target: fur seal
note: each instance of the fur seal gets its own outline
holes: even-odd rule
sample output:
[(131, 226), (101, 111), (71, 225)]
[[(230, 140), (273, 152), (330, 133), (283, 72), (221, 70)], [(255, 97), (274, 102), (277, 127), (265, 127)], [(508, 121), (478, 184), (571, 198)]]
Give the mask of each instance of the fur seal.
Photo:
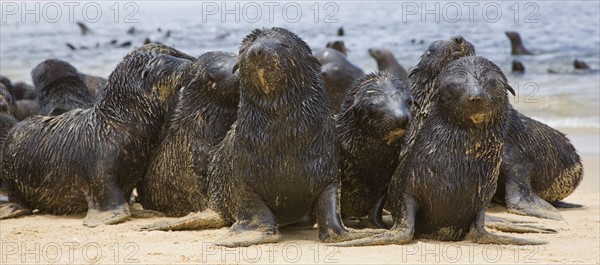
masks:
[(409, 148), (407, 155), (392, 177), (388, 193), (394, 224), (391, 230), (375, 236), (336, 244), (343, 246), (401, 244), (409, 243), (414, 238), (422, 238), (440, 240), (469, 240), (476, 243), (489, 244), (513, 244), (520, 245), (543, 244), (547, 242), (496, 235), (486, 231), (484, 226), (485, 212), (495, 191), (500, 167), (503, 143), (502, 138), (505, 128), (509, 104), (506, 91), (514, 92), (499, 67), (482, 57), (469, 56), (457, 59), (449, 63), (439, 74), (435, 81), (427, 116), (422, 121), (420, 131)]
[(36, 99), (36, 92), (35, 87), (32, 86), (23, 82), (12, 83), (11, 80), (4, 76), (0, 76), (0, 83), (4, 84), (5, 88), (8, 89), (12, 96), (12, 100), (17, 101), (15, 100), (32, 99)]
[(512, 63), (512, 72), (517, 73), (523, 73), (525, 72), (525, 68), (522, 62), (521, 62), (517, 60), (513, 60)]
[[(564, 134), (544, 124), (522, 114), (510, 106), (508, 114), (507, 132), (504, 138), (505, 145), (503, 155), (503, 159), (496, 194), (494, 198), (497, 202), (505, 203), (508, 211), (512, 213), (556, 220), (563, 220), (560, 214), (551, 204), (563, 207), (580, 207), (580, 205), (569, 204), (560, 201), (572, 193), (583, 179), (583, 165), (577, 151)], [(545, 159), (538, 159), (542, 153)]]
[(574, 68), (576, 69), (589, 70), (590, 68), (588, 64), (583, 61), (579, 60), (575, 59), (577, 60), (574, 60)]
[(403, 80), (408, 80), (408, 74), (404, 67), (398, 62), (390, 50), (384, 48), (380, 49), (370, 48), (368, 51), (371, 56), (376, 60), (378, 67), (379, 71), (388, 71), (397, 76)]
[(40, 112), (40, 108), (39, 104), (37, 100), (33, 100), (27, 99), (29, 100), (16, 100), (15, 102), (14, 109), (12, 109), (13, 116), (19, 121), (21, 121), (31, 116), (38, 115)]
[(127, 201), (135, 185), (145, 172), (149, 158), (160, 141), (162, 125), (166, 119), (166, 107), (172, 95), (183, 86), (186, 70), (191, 61), (176, 56), (177, 52), (172, 48), (153, 45), (147, 45), (134, 50), (124, 57), (110, 76), (106, 89), (102, 90), (93, 108), (75, 110), (51, 117), (37, 116), (17, 124), (10, 132), (4, 144), (4, 151), (14, 155), (2, 157), (2, 174), (8, 185), (9, 203), (0, 208), (0, 220), (27, 214), (36, 209), (43, 213), (64, 214), (87, 211), (83, 224), (92, 227), (102, 224), (115, 224), (128, 219), (131, 214)]
[[(4, 83), (0, 82), (0, 160), (1, 162), (3, 150), (2, 147), (6, 137), (9, 131), (18, 121), (13, 117), (11, 109), (14, 105), (10, 91), (5, 87)], [(4, 191), (4, 182), (3, 177), (0, 177), (0, 191)], [(0, 162), (0, 173), (2, 167)]]
[(171, 124), (167, 134), (151, 162), (145, 175), (138, 184), (137, 188), (139, 201), (145, 209), (160, 211), (169, 216), (182, 216), (192, 212), (198, 212), (207, 208), (207, 169), (210, 158), (209, 151), (221, 141), (235, 120), (239, 98), (239, 76), (231, 72), (238, 59), (234, 53), (216, 52), (210, 52), (202, 55), (190, 66), (190, 72), (197, 73), (197, 77), (188, 85), (181, 90), (179, 102), (174, 112)]
[(92, 32), (83, 22), (79, 21), (75, 23), (79, 28), (82, 36), (83, 35), (87, 35), (92, 33)]
[(320, 71), (325, 82), (325, 86), (331, 102), (331, 111), (334, 113), (338, 111), (339, 107), (343, 101), (347, 90), (352, 84), (356, 80), (364, 75), (364, 71), (350, 62), (344, 55), (335, 49), (327, 48), (314, 54), (317, 59), (318, 59), (322, 66)]
[(519, 33), (518, 32), (514, 32), (506, 31), (508, 32), (504, 32), (509, 39), (511, 44), (511, 54), (514, 55), (532, 55), (532, 53), (525, 48), (523, 44)]
[(80, 78), (82, 79), (86, 86), (88, 90), (90, 95), (95, 99), (97, 95), (99, 90), (103, 89), (106, 85), (107, 84), (107, 80), (105, 78), (97, 76), (90, 75), (82, 73), (79, 73)]
[(276, 242), (280, 239), (279, 226), (296, 223), (310, 215), (314, 210), (318, 225), (320, 240), (327, 242), (336, 242), (360, 238), (374, 233), (365, 231), (352, 231), (344, 227), (341, 222), (338, 197), (340, 182), (338, 168), (338, 155), (336, 150), (333, 123), (323, 82), (319, 70), (319, 63), (306, 43), (294, 33), (282, 28), (256, 29), (243, 39), (238, 56), (240, 82), (240, 102), (235, 123), (214, 152), (209, 167), (209, 206), (211, 210), (200, 213), (195, 216), (189, 216), (158, 228), (163, 230), (192, 227), (199, 228), (220, 227), (233, 221), (232, 229), (216, 244), (231, 247), (237, 247)]
[(341, 212), (344, 217), (360, 217), (368, 215), (370, 225), (376, 228), (387, 228), (381, 218), (387, 192), (387, 188), (392, 174), (397, 166), (400, 149), (411, 118), (410, 109), (413, 100), (408, 89), (408, 85), (390, 72), (379, 72), (369, 74), (355, 82), (348, 92), (343, 105), (335, 118), (338, 147), (340, 154), (340, 165), (342, 186), (341, 193)]
[(0, 83), (0, 158), (1, 160), (2, 149), (2, 145), (7, 135), (9, 130), (17, 123), (17, 120), (13, 117), (11, 109), (13, 108), (14, 104), (10, 91), (6, 88), (4, 84)]
[(346, 49), (345, 43), (341, 40), (335, 40), (337, 41), (329, 42), (326, 44), (326, 48), (329, 48), (337, 50), (345, 56), (347, 56), (348, 52), (347, 47)]
[(38, 95), (38, 101), (40, 108), (40, 114), (46, 116), (55, 116), (71, 110), (79, 108), (84, 109), (92, 107), (94, 101), (94, 97), (90, 93), (85, 83), (76, 69), (70, 64), (64, 61), (56, 59), (48, 59), (38, 64), (31, 72), (31, 76)]

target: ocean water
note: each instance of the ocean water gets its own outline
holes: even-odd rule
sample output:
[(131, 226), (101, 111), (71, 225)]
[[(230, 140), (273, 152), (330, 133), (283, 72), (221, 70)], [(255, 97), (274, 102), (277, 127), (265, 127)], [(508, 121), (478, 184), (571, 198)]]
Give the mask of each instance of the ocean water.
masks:
[[(504, 70), (519, 97), (511, 97), (512, 103), (522, 112), (557, 128), (600, 128), (600, 3), (596, 1), (487, 1), (483, 2), (439, 1), (308, 1), (286, 2), (215, 1), (73, 2), (35, 2), (1, 1), (2, 19), (0, 26), (0, 73), (14, 80), (30, 81), (30, 70), (38, 63), (47, 58), (58, 58), (70, 62), (82, 72), (107, 77), (122, 57), (133, 47), (142, 45), (145, 37), (172, 46), (192, 55), (217, 50), (236, 52), (243, 37), (255, 28), (278, 26), (287, 28), (298, 34), (315, 50), (322, 48), (328, 41), (343, 40), (349, 49), (349, 59), (367, 72), (377, 70), (376, 62), (367, 54), (367, 48), (384, 47), (393, 51), (399, 62), (407, 68), (414, 66), (430, 41), (461, 35), (474, 44), (478, 55), (488, 57)], [(526, 47), (536, 54), (531, 56), (512, 56), (505, 31), (519, 31)], [(512, 59), (520, 59), (525, 65), (527, 73), (520, 75), (510, 73)], [(596, 70), (588, 71), (577, 71), (572, 67), (575, 59), (583, 60)], [(92, 34), (82, 36), (75, 22), (82, 21), (92, 30)], [(120, 48), (109, 43), (113, 40), (132, 42), (132, 47)], [(335, 36), (339, 26), (345, 29), (345, 37)], [(88, 49), (70, 50), (65, 43)], [(126, 33), (132, 26), (137, 30), (135, 34)]]

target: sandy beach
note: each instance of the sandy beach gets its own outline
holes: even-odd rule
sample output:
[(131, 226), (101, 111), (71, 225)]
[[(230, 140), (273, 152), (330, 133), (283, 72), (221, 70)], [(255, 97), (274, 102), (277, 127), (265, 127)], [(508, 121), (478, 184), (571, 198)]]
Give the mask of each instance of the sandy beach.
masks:
[(156, 264), (175, 263), (184, 264), (245, 263), (268, 264), (295, 263), (371, 264), (430, 263), (537, 263), (541, 264), (556, 263), (571, 263), (598, 264), (600, 260), (600, 195), (599, 191), (600, 161), (598, 154), (598, 130), (565, 131), (578, 149), (584, 161), (585, 177), (579, 188), (565, 201), (586, 205), (581, 209), (560, 210), (564, 221), (544, 220), (505, 213), (504, 207), (496, 206), (489, 210), (493, 215), (512, 219), (534, 221), (541, 225), (558, 230), (558, 234), (511, 234), (514, 236), (547, 240), (550, 244), (539, 246), (511, 246), (481, 245), (464, 242), (442, 242), (426, 240), (416, 240), (409, 244), (400, 246), (337, 248), (319, 242), (316, 229), (300, 231), (282, 231), (283, 236), (280, 243), (241, 248), (227, 248), (215, 246), (213, 242), (226, 233), (226, 228), (216, 230), (164, 232), (156, 231), (139, 231), (142, 226), (165, 218), (134, 219), (122, 224), (89, 228), (82, 226), (83, 215), (68, 216), (34, 215), (21, 218), (0, 221), (0, 259), (2, 264), (58, 263), (63, 264)]

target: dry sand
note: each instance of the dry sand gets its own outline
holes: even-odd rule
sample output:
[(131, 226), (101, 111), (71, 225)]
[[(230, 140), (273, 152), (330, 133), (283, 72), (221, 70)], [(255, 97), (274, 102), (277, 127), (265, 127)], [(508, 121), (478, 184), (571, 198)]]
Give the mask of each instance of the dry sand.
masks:
[(600, 259), (600, 213), (598, 131), (580, 131), (567, 132), (583, 156), (585, 173), (584, 180), (577, 191), (565, 201), (586, 205), (582, 209), (561, 210), (564, 221), (543, 220), (509, 214), (499, 207), (492, 208), (493, 215), (514, 219), (535, 221), (541, 225), (559, 230), (557, 234), (511, 234), (514, 236), (547, 240), (550, 244), (539, 246), (509, 246), (481, 245), (464, 242), (444, 242), (417, 240), (409, 245), (349, 248), (334, 248), (318, 242), (317, 229), (301, 231), (282, 231), (283, 237), (280, 243), (233, 249), (215, 246), (212, 242), (226, 233), (227, 229), (175, 232), (139, 231), (139, 227), (165, 218), (136, 219), (117, 225), (87, 228), (82, 225), (82, 216), (65, 216), (35, 215), (22, 218), (0, 221), (0, 264), (38, 263), (83, 264), (95, 263), (100, 264), (126, 263), (154, 264), (178, 263), (182, 264), (245, 263), (267, 264), (290, 263), (304, 264), (309, 263), (365, 264), (436, 263), (496, 263), (500, 264), (513, 263), (581, 263), (598, 264)]

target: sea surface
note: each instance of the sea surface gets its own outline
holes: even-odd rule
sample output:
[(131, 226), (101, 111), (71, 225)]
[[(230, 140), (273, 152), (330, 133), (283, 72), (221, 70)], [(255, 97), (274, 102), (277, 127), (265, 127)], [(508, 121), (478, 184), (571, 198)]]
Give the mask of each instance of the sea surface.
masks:
[[(598, 130), (600, 124), (600, 1), (490, 1), (482, 2), (466, 1), (298, 1), (294, 2), (256, 1), (158, 1), (34, 2), (2, 1), (0, 32), (0, 74), (16, 80), (30, 82), (30, 70), (46, 58), (57, 58), (68, 61), (82, 72), (107, 77), (123, 56), (134, 47), (141, 46), (145, 38), (172, 46), (192, 55), (217, 50), (236, 52), (243, 37), (256, 28), (277, 26), (287, 28), (298, 34), (315, 50), (321, 49), (328, 41), (343, 40), (349, 49), (349, 60), (368, 72), (377, 70), (377, 65), (367, 52), (367, 48), (384, 47), (393, 51), (399, 62), (407, 68), (414, 66), (431, 41), (461, 35), (474, 44), (478, 55), (489, 58), (504, 70), (518, 95), (510, 99), (520, 111), (557, 128), (581, 128)], [(526, 47), (536, 55), (512, 57), (506, 31), (519, 31)], [(522, 61), (526, 68), (526, 74), (511, 74), (511, 62), (515, 59)], [(575, 70), (572, 63), (576, 59), (584, 61), (594, 70), (589, 71)], [(83, 36), (75, 22), (82, 21), (92, 30), (91, 34)], [(114, 39), (118, 45), (128, 41), (133, 45), (122, 49), (111, 43)], [(344, 36), (335, 36), (341, 26), (345, 32)], [(71, 43), (78, 50), (72, 51), (65, 43)], [(133, 27), (134, 34), (126, 33)]]

